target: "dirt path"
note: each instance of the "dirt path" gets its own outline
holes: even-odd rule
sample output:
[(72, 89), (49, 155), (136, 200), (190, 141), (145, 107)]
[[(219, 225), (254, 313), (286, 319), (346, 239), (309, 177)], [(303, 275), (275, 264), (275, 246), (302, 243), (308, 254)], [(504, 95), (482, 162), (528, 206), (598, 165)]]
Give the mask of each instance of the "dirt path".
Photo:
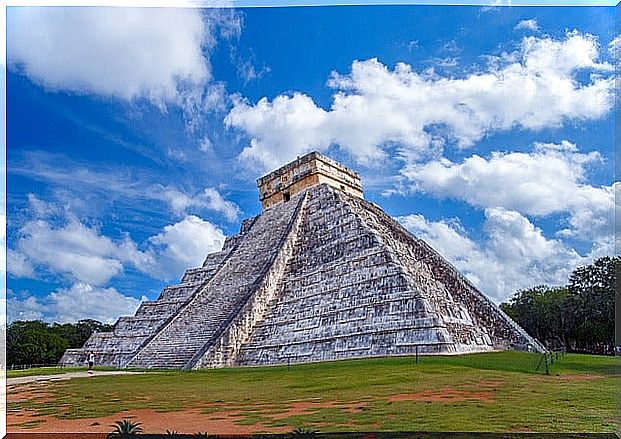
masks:
[[(359, 413), (367, 405), (366, 401), (355, 402), (335, 401), (292, 401), (282, 401), (282, 406), (277, 407), (261, 404), (252, 404), (244, 406), (233, 404), (209, 403), (176, 411), (165, 412), (151, 409), (143, 409), (123, 410), (111, 415), (91, 418), (67, 419), (60, 419), (53, 414), (43, 415), (35, 408), (23, 408), (9, 413), (7, 419), (9, 432), (47, 433), (56, 432), (75, 432), (96, 433), (111, 432), (114, 422), (125, 419), (140, 423), (144, 431), (150, 433), (163, 433), (169, 430), (192, 434), (206, 431), (212, 434), (250, 434), (258, 432), (287, 433), (297, 426), (295, 422), (287, 423), (287, 418), (300, 415), (307, 415), (326, 408), (337, 409), (349, 414)], [(32, 393), (20, 393), (20, 398), (42, 401), (47, 399), (50, 395), (31, 390)], [(273, 425), (273, 421), (285, 421), (284, 425)], [(216, 411), (211, 411), (215, 407), (220, 409)], [(27, 384), (26, 389), (32, 389)]]
[[(251, 425), (241, 425), (237, 423), (243, 418), (238, 411), (228, 411), (206, 414), (199, 409), (190, 409), (174, 412), (159, 412), (149, 409), (126, 410), (109, 416), (94, 418), (70, 419), (59, 419), (53, 416), (37, 416), (32, 412), (23, 412), (18, 416), (11, 416), (7, 428), (9, 432), (73, 432), (96, 433), (109, 432), (113, 430), (114, 422), (124, 419), (139, 423), (145, 433), (164, 433), (169, 430), (179, 433), (192, 434), (203, 432), (223, 434), (250, 434), (259, 431), (268, 431), (276, 433), (285, 433), (291, 431), (292, 426), (274, 427), (267, 426), (259, 422)], [(24, 428), (22, 423), (34, 422), (34, 424)]]
[(24, 384), (43, 381), (53, 381), (66, 380), (74, 378), (80, 378), (98, 376), (115, 375), (134, 374), (143, 373), (141, 372), (115, 371), (93, 371), (91, 374), (86, 371), (80, 371), (76, 372), (71, 372), (59, 374), (41, 375), (26, 376), (22, 377), (6, 378), (6, 384), (7, 386)]

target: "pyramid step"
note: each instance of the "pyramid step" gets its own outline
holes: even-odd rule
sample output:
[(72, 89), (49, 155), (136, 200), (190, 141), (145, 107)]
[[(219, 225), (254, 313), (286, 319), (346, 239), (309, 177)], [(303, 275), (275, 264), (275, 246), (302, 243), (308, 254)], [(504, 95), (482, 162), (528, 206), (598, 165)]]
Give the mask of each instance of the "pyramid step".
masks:
[[(108, 353), (123, 351), (128, 366), (178, 368), (199, 365), (211, 367), (230, 363), (237, 355), (241, 365), (282, 363), (284, 354), (315, 361), (358, 357), (366, 355), (408, 355), (415, 346), (433, 353), (460, 353), (512, 348), (542, 350), (542, 346), (519, 327), (440, 255), (424, 242), (412, 235), (377, 206), (343, 189), (313, 182), (306, 191), (291, 195), (290, 200), (266, 207), (258, 217), (245, 221), (239, 234), (229, 238), (224, 251), (208, 256), (203, 266), (187, 270), (180, 285), (166, 287), (157, 301), (142, 304), (134, 317), (119, 319), (110, 336), (93, 336), (86, 345)], [(303, 178), (312, 168), (304, 168), (304, 172), (289, 174), (295, 163), (276, 172), (273, 186), (265, 186), (266, 193), (282, 190), (284, 177)], [(319, 167), (337, 179), (358, 178), (327, 161)], [(78, 361), (81, 352), (67, 352), (67, 361)], [(236, 340), (233, 345), (220, 347), (219, 340)], [(270, 197), (262, 199), (269, 205)]]

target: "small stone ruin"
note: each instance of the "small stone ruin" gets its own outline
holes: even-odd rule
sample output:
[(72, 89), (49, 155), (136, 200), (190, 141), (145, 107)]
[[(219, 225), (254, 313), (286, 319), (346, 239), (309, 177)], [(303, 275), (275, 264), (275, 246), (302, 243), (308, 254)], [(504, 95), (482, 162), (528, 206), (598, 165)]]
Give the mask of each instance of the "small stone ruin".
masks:
[(515, 323), (430, 246), (411, 234), (376, 205), (364, 199), (359, 174), (318, 153), (313, 152), (259, 179), (258, 183), (263, 212), (257, 216), (243, 221), (239, 234), (227, 238), (221, 251), (207, 255), (202, 267), (187, 269), (179, 284), (164, 288), (157, 300), (142, 303), (134, 316), (119, 318), (112, 332), (93, 334), (81, 349), (67, 349), (60, 362), (63, 366), (83, 365), (89, 352), (93, 350), (97, 364), (126, 368), (164, 368), (187, 369), (283, 364), (370, 357), (421, 354), (456, 354), (514, 349), (542, 352), (546, 349)]

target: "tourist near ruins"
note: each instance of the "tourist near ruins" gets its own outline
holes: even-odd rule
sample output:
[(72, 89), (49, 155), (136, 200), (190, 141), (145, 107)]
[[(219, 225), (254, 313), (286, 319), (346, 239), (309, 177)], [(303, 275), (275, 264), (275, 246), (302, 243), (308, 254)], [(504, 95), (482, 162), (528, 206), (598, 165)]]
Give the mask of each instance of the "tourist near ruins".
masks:
[(61, 365), (83, 365), (92, 350), (96, 364), (126, 368), (166, 368), (189, 369), (301, 363), (356, 358), (421, 354), (456, 354), (504, 350), (543, 352), (545, 348), (523, 330), (431, 247), (408, 232), (378, 206), (365, 200), (359, 175), (354, 171), (316, 152), (312, 152), (259, 179), (257, 183), (263, 210), (260, 215), (243, 221), (239, 234), (228, 237), (221, 251), (207, 255), (202, 267), (188, 269), (178, 285), (166, 287), (155, 301), (143, 302), (134, 316), (118, 318), (112, 333), (94, 333), (81, 349), (68, 349), (61, 360)]

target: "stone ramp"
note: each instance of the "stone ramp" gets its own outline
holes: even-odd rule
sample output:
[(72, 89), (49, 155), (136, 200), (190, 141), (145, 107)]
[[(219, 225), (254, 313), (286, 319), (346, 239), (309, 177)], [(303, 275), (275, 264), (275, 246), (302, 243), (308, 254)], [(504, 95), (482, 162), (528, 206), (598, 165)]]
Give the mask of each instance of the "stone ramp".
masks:
[(271, 302), (279, 292), (279, 285), (285, 275), (286, 268), (294, 252), (297, 243), (301, 223), (305, 215), (305, 211), (308, 194), (303, 193), (293, 216), (293, 220), (281, 236), (280, 240), (271, 243), (278, 250), (259, 279), (255, 288), (247, 290), (246, 297), (240, 301), (236, 309), (213, 337), (211, 342), (206, 343), (202, 349), (186, 364), (185, 368), (211, 368), (216, 367), (235, 366), (240, 350), (248, 341), (257, 326), (263, 320)]
[(344, 195), (347, 201), (365, 222), (379, 233), (380, 237), (407, 273), (409, 278), (426, 296), (438, 315), (442, 316), (454, 345), (454, 352), (458, 353), (513, 349), (545, 352), (546, 348), (528, 334), (502, 311), (493, 301), (483, 294), (451, 264), (422, 240), (417, 238), (374, 204), (364, 200)]
[(447, 354), (490, 351), (511, 348), (525, 348), (529, 343), (534, 351), (544, 349), (509, 319), (438, 254), (369, 202), (345, 194), (328, 186), (320, 186), (309, 190), (309, 202), (291, 260), (263, 321), (257, 324), (248, 342), (243, 344), (236, 365), (254, 365), (292, 363), (390, 355), (429, 354)]
[(89, 352), (93, 351), (96, 365), (123, 367), (154, 334), (170, 319), (175, 315), (178, 311), (218, 270), (228, 257), (234, 246), (225, 246), (222, 251), (208, 255), (202, 267), (186, 270), (180, 284), (165, 287), (156, 301), (143, 302), (134, 316), (120, 317), (115, 324), (112, 332), (94, 333), (81, 349), (68, 349), (58, 363), (63, 366), (78, 366), (86, 364)]
[(199, 292), (177, 312), (173, 319), (157, 332), (126, 365), (127, 367), (146, 368), (181, 368), (187, 365), (195, 356), (237, 313), (253, 291), (257, 289), (260, 282), (271, 265), (279, 250), (278, 244), (289, 231), (304, 195), (303, 193), (287, 202), (267, 210), (256, 219), (222, 266)]
[(252, 365), (329, 360), (388, 355), (403, 355), (413, 353), (418, 345), (420, 352), (445, 352), (451, 349), (452, 344), (445, 325), (419, 291), (413, 290), (403, 269), (396, 263), (376, 232), (365, 225), (353, 209), (341, 198), (341, 194), (328, 186), (320, 186), (309, 190), (309, 202), (293, 255), (288, 265), (277, 295), (269, 305), (269, 310), (263, 322), (258, 324), (249, 341), (242, 347), (236, 365)]

